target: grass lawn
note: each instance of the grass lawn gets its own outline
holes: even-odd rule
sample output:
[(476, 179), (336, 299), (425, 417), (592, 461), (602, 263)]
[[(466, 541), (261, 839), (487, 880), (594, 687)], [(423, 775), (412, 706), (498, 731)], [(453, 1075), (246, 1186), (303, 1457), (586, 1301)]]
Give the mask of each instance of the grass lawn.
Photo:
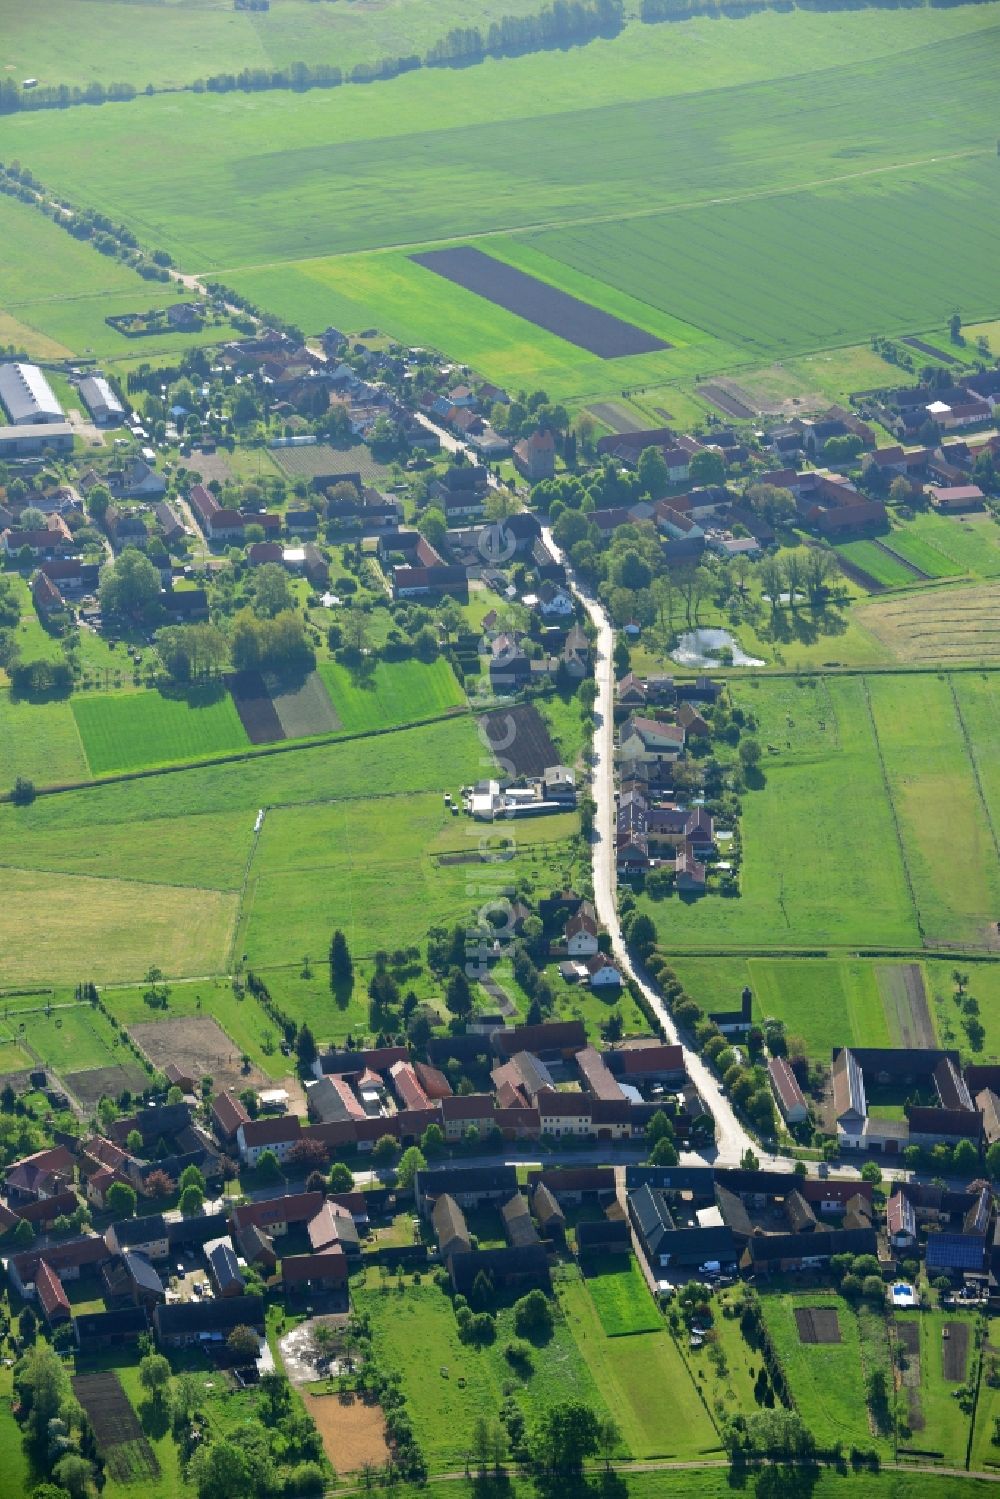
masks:
[(898, 535), (923, 540), (954, 563), (953, 570), (986, 579), (1000, 575), (1000, 529), (990, 514), (984, 512), (958, 516), (941, 515), (933, 510), (916, 513), (911, 521), (898, 523), (892, 532), (893, 545)]
[(500, 1309), (497, 1319), (497, 1337), (493, 1344), (479, 1349), (460, 1343), (451, 1299), (426, 1279), (418, 1286), (408, 1280), (400, 1293), (392, 1280), (382, 1292), (377, 1273), (372, 1271), (352, 1280), (352, 1303), (371, 1318), (374, 1348), (381, 1366), (399, 1371), (410, 1417), (432, 1472), (462, 1466), (469, 1451), (477, 1418), (494, 1418), (508, 1389), (522, 1407), (529, 1421), (549, 1404), (571, 1398), (584, 1400), (602, 1414), (607, 1410), (601, 1392), (599, 1374), (580, 1353), (569, 1325), (557, 1320), (551, 1341), (533, 1351), (534, 1368), (526, 1380), (514, 1372), (503, 1356), (503, 1346), (514, 1335), (512, 1310)]
[(586, 1286), (575, 1270), (570, 1268), (557, 1282), (558, 1299), (569, 1331), (600, 1387), (630, 1452), (637, 1459), (661, 1457), (690, 1460), (719, 1450), (718, 1437), (676, 1345), (665, 1329), (610, 1339)]
[(588, 736), (584, 730), (579, 697), (574, 693), (564, 695), (555, 694), (536, 700), (535, 705), (546, 724), (563, 762), (571, 768), (575, 766), (584, 748)]
[(55, 783), (87, 778), (88, 768), (70, 701), (63, 700), (35, 703), (12, 698), (9, 691), (0, 691), (0, 788), (9, 789), (20, 775), (38, 784)]
[(42, 1480), (43, 1475), (32, 1471), (23, 1445), (21, 1430), (11, 1412), (11, 1402), (13, 1391), (13, 1375), (11, 1367), (0, 1367), (0, 1469), (5, 1474), (4, 1485), (11, 1495), (27, 1494), (35, 1483)]
[(250, 744), (231, 697), (221, 686), (204, 694), (196, 691), (188, 696), (166, 696), (155, 690), (73, 698), (72, 708), (92, 773), (96, 775), (136, 769), (246, 749)]
[[(928, 990), (941, 1044), (958, 1048), (974, 1062), (1000, 1060), (1000, 960), (965, 963), (947, 959), (927, 960), (924, 965), (928, 980)], [(962, 1022), (962, 1015), (955, 1001), (955, 985), (952, 975), (956, 968), (969, 974), (968, 992), (979, 1004), (979, 1018), (985, 1030), (982, 1052), (972, 1052)]]
[(343, 728), (351, 732), (395, 726), (434, 716), (464, 705), (464, 696), (449, 663), (441, 657), (430, 663), (410, 659), (396, 662), (379, 662), (370, 678), (363, 681), (337, 662), (320, 663), (318, 670), (326, 685)]
[[(924, 935), (928, 943), (958, 943), (978, 947), (993, 938), (1000, 905), (1000, 869), (994, 837), (977, 784), (949, 679), (923, 674), (914, 677), (876, 676), (867, 681), (873, 716)], [(962, 877), (957, 881), (950, 866), (950, 852), (962, 849)]]
[(964, 663), (1000, 665), (1000, 626), (997, 622), (997, 611), (1000, 606), (1000, 585), (996, 581), (924, 588), (854, 606), (851, 617), (897, 660), (909, 664), (941, 664)]
[(989, 819), (995, 834), (1000, 831), (1000, 759), (995, 752), (1000, 735), (1000, 680), (997, 675), (983, 672), (979, 674), (964, 673), (952, 675), (951, 686), (962, 732), (976, 772)]
[(862, 569), (878, 582), (889, 588), (910, 586), (919, 581), (914, 571), (876, 545), (874, 541), (860, 540), (838, 544), (835, 548), (836, 553), (855, 566)]
[[(944, 1343), (942, 1335), (946, 1323), (963, 1322), (968, 1328), (968, 1348), (967, 1375), (974, 1383), (977, 1354), (974, 1344), (975, 1319), (970, 1315), (952, 1311), (935, 1310), (920, 1312), (901, 1312), (894, 1315), (898, 1325), (915, 1324), (919, 1329), (920, 1350), (919, 1415), (923, 1426), (910, 1419), (911, 1435), (900, 1438), (900, 1446), (941, 1453), (946, 1464), (959, 1466), (964, 1464), (969, 1435), (970, 1416), (961, 1410), (954, 1394), (960, 1381), (945, 1380), (943, 1359)], [(905, 1388), (899, 1397), (900, 1418), (906, 1422), (909, 1409)]]
[(925, 538), (907, 529), (895, 527), (887, 537), (883, 538), (886, 545), (905, 560), (918, 567), (931, 578), (937, 578), (953, 576), (963, 571), (953, 559), (940, 550)]
[[(333, 925), (343, 928), (355, 957), (368, 956), (387, 942), (384, 912), (388, 907), (393, 911), (392, 947), (422, 942), (430, 925), (458, 921), (491, 900), (499, 898), (522, 874), (545, 889), (566, 854), (563, 843), (515, 844), (512, 856), (483, 864), (478, 857), (481, 828), (467, 820), (453, 819), (439, 794), (427, 793), (273, 809), (267, 814), (250, 872), (241, 925), (240, 947), (255, 968), (301, 961), (302, 954), (322, 958)], [(449, 862), (452, 855), (439, 851), (442, 845), (478, 856), (468, 863)]]
[(749, 1345), (743, 1336), (738, 1317), (730, 1318), (722, 1315), (722, 1308), (733, 1296), (719, 1297), (715, 1305), (716, 1312), (713, 1324), (714, 1344), (721, 1352), (723, 1362), (717, 1366), (709, 1351), (713, 1344), (707, 1340), (698, 1348), (685, 1347), (682, 1356), (687, 1361), (697, 1385), (701, 1388), (710, 1409), (718, 1421), (737, 1412), (747, 1413), (755, 1407), (754, 1388), (760, 1357)]
[[(853, 1443), (868, 1448), (875, 1444), (883, 1453), (889, 1449), (885, 1438), (872, 1436), (864, 1395), (862, 1359), (857, 1316), (841, 1297), (822, 1290), (785, 1292), (765, 1290), (761, 1298), (765, 1322), (783, 1366), (799, 1413), (821, 1446), (841, 1441), (848, 1447)], [(834, 1344), (804, 1344), (800, 1341), (794, 1315), (795, 1307), (830, 1307), (837, 1310), (841, 1341)]]
[(609, 1257), (601, 1263), (599, 1270), (586, 1276), (585, 1283), (603, 1328), (608, 1338), (662, 1330), (663, 1320), (652, 1299), (644, 1278), (634, 1257), (630, 1254), (626, 1261), (619, 1257)]
[[(745, 794), (742, 827), (744, 856), (738, 897), (711, 895), (693, 899), (675, 895), (655, 901), (643, 895), (638, 902), (656, 921), (661, 939), (674, 953), (689, 949), (839, 947), (918, 946), (919, 936), (883, 780), (862, 680), (855, 678), (831, 678), (815, 694), (795, 689), (800, 709), (780, 733), (781, 708), (767, 707), (773, 684), (762, 678), (736, 686), (735, 699), (762, 717), (764, 787)], [(845, 837), (844, 805), (864, 809), (864, 815)], [(791, 689), (785, 680), (776, 689), (785, 703)]]
[(6, 1025), (19, 1037), (23, 1037), (40, 1057), (43, 1064), (60, 1072), (69, 1072), (115, 1065), (124, 1060), (131, 1060), (130, 1054), (123, 1054), (119, 1039), (103, 1014), (90, 1005), (53, 1008), (48, 1016), (42, 1008), (34, 1008), (43, 1001), (14, 998), (3, 1003)]
[(4, 918), (19, 935), (18, 942), (0, 947), (0, 987), (46, 982), (73, 984), (85, 977), (100, 981), (138, 979), (152, 963), (174, 976), (217, 970), (224, 964), (236, 911), (236, 896), (223, 892), (46, 873), (22, 869), (8, 869), (4, 881)]

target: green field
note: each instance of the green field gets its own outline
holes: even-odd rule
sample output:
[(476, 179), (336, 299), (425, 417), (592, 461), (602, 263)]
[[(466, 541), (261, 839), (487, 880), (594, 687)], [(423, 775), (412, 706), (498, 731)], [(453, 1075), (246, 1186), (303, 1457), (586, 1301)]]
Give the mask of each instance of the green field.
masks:
[[(994, 722), (995, 678), (971, 678), (970, 726), (959, 718), (953, 693), (963, 692), (964, 676), (883, 674), (861, 677), (740, 682), (733, 695), (759, 719), (764, 786), (745, 794), (742, 823), (744, 856), (739, 897), (642, 899), (669, 949), (844, 948), (994, 947), (996, 911), (1000, 909), (1000, 865), (984, 795), (995, 807), (996, 781), (989, 745)], [(962, 848), (962, 879), (954, 879), (948, 853)]]
[[(566, 852), (562, 843), (519, 837), (513, 857), (485, 864), (478, 857), (483, 827), (452, 816), (437, 792), (330, 801), (302, 807), (280, 808), (267, 812), (248, 880), (239, 943), (255, 969), (300, 961), (301, 954), (324, 952), (332, 926), (343, 928), (355, 956), (368, 956), (387, 943), (385, 910), (392, 910), (392, 947), (421, 942), (430, 926), (462, 920), (521, 877), (548, 890), (556, 880)], [(473, 856), (471, 863), (447, 861), (452, 851)]]
[[(787, 1378), (798, 1412), (820, 1446), (829, 1446), (839, 1441), (848, 1446), (853, 1442), (868, 1449), (873, 1445), (886, 1452), (886, 1440), (872, 1436), (865, 1402), (861, 1340), (857, 1316), (845, 1300), (831, 1293), (797, 1291), (785, 1293), (766, 1293), (760, 1298), (764, 1319)], [(830, 1344), (803, 1344), (800, 1340), (794, 1316), (795, 1307), (832, 1307), (837, 1311), (841, 1342)], [(879, 1322), (881, 1341), (885, 1343), (884, 1323)]]
[[(614, 385), (694, 378), (735, 361), (865, 340), (873, 329), (907, 331), (942, 324), (954, 299), (948, 246), (933, 227), (946, 220), (966, 225), (962, 296), (966, 318), (996, 314), (989, 248), (996, 233), (990, 120), (995, 105), (990, 63), (996, 11), (986, 6), (898, 13), (753, 15), (742, 19), (628, 27), (616, 40), (448, 71), (422, 70), (374, 87), (297, 92), (162, 95), (88, 112), (85, 143), (70, 112), (37, 111), (7, 121), (8, 148), (50, 185), (126, 221), (147, 244), (165, 246), (187, 269), (222, 270), (238, 289), (314, 332), (331, 319), (351, 329), (375, 323), (409, 342), (431, 343), (511, 381), (552, 383), (561, 396), (607, 393), (610, 371), (600, 361), (435, 277), (397, 253), (370, 259), (360, 253), (493, 234), (484, 246), (663, 334), (674, 348), (620, 363)], [(286, 0), (264, 18), (227, 17), (226, 37), (239, 51), (251, 25), (265, 54), (282, 25), (296, 31)], [(348, 13), (306, 4), (296, 21), (301, 42), (317, 58)], [(174, 44), (155, 48), (164, 68), (175, 67), (192, 17), (185, 10), (173, 29)], [(128, 45), (135, 57), (167, 22), (161, 16)], [(219, 43), (201, 32), (190, 67)], [(411, 8), (393, 7), (393, 21), (412, 33)], [(66, 322), (62, 340), (77, 349), (83, 330)], [(895, 229), (901, 220), (916, 227), (904, 250)], [(75, 67), (87, 68), (91, 48), (75, 49)], [(934, 111), (914, 110), (914, 99), (934, 96)], [(736, 277), (728, 245), (744, 246)], [(254, 213), (232, 213), (234, 201), (255, 204)]]
[(63, 1073), (115, 1065), (124, 1061), (133, 1061), (131, 1054), (122, 1051), (119, 1039), (103, 1014), (88, 1004), (55, 1005), (47, 1015), (44, 1008), (34, 1008), (45, 1004), (42, 999), (29, 1000), (22, 997), (5, 1001), (3, 1007), (6, 1025), (22, 1042), (26, 1042), (41, 1059), (42, 1064)]
[(662, 1330), (662, 1319), (653, 1302), (644, 1278), (634, 1257), (630, 1255), (623, 1263), (611, 1257), (603, 1263), (598, 1271), (588, 1274), (585, 1282), (602, 1326), (608, 1338)]
[(38, 784), (57, 783), (86, 778), (88, 767), (70, 703), (62, 700), (34, 703), (12, 698), (9, 691), (0, 691), (0, 788), (9, 789), (20, 775)]
[[(974, 1383), (977, 1357), (975, 1346), (975, 1321), (971, 1316), (949, 1311), (936, 1310), (920, 1312), (902, 1312), (895, 1315), (896, 1326), (910, 1324), (919, 1327), (919, 1384), (914, 1388), (917, 1399), (914, 1410), (909, 1403), (909, 1391), (904, 1387), (899, 1396), (900, 1418), (911, 1427), (911, 1435), (900, 1440), (900, 1446), (939, 1452), (946, 1463), (956, 1466), (964, 1465), (969, 1436), (970, 1416), (961, 1410), (954, 1393), (961, 1381), (945, 1380), (943, 1358), (944, 1341), (942, 1335), (946, 1325), (964, 1324), (967, 1329), (968, 1343), (967, 1373)], [(910, 1358), (910, 1370), (915, 1372)]]
[[(141, 279), (136, 272), (55, 226), (37, 209), (0, 194), (0, 240), (18, 251), (5, 257), (3, 313), (41, 339), (40, 347), (28, 351), (48, 358), (90, 354), (114, 360), (169, 353), (226, 338), (229, 328), (206, 328), (194, 333), (173, 333), (139, 339), (127, 338), (104, 322), (108, 315), (165, 307), (179, 298), (175, 289)], [(18, 342), (18, 328), (12, 327), (5, 340)], [(74, 200), (80, 195), (78, 186), (69, 193)], [(4, 160), (12, 160), (11, 153), (5, 151)]]
[(221, 687), (174, 697), (151, 691), (73, 698), (72, 709), (92, 773), (96, 776), (249, 749), (249, 741), (230, 694)]
[(888, 588), (911, 586), (919, 581), (914, 571), (895, 557), (890, 555), (869, 539), (838, 544), (835, 548), (837, 555), (869, 574), (875, 581)]
[[(386, 802), (368, 799), (375, 786), (387, 794), (427, 791), (437, 818), (428, 836), (442, 832), (444, 786), (455, 787), (483, 772), (484, 752), (470, 718), (454, 721), (365, 740), (265, 754), (237, 763), (189, 769), (39, 798), (29, 807), (0, 806), (0, 866), (4, 867), (5, 914), (23, 939), (0, 946), (0, 985), (135, 981), (154, 963), (172, 977), (219, 973), (226, 968), (257, 813), (261, 807), (303, 809), (267, 815), (313, 826), (298, 865), (293, 841), (278, 853), (271, 891), (290, 903), (287, 912), (264, 896), (254, 914), (263, 949), (281, 953), (277, 961), (300, 963), (303, 952), (321, 953), (329, 940), (332, 903), (314, 873), (324, 836), (342, 832), (351, 820), (342, 809), (337, 827), (306, 805), (333, 796), (359, 814), (362, 835), (392, 836), (371, 868), (393, 873), (404, 900), (413, 876), (404, 859), (393, 853), (397, 839), (424, 868), (433, 890), (429, 910), (446, 913), (460, 900), (459, 916), (486, 898), (467, 894), (468, 867), (443, 865), (438, 883), (433, 850), (376, 816)], [(529, 846), (524, 850), (525, 870), (548, 880), (557, 870), (561, 844)], [(353, 863), (366, 863), (367, 849), (336, 844), (325, 857), (335, 868), (341, 895)], [(386, 888), (368, 875), (368, 909), (357, 920), (374, 947), (375, 914), (383, 909)], [(413, 900), (409, 920), (422, 936), (433, 918)], [(463, 847), (450, 816), (440, 851)]]
[(499, 1311), (496, 1341), (480, 1349), (461, 1343), (450, 1298), (426, 1280), (420, 1285), (406, 1284), (401, 1290), (379, 1289), (375, 1270), (368, 1272), (367, 1282), (352, 1280), (352, 1304), (371, 1318), (374, 1350), (381, 1366), (400, 1371), (408, 1411), (432, 1472), (460, 1467), (470, 1449), (475, 1422), (481, 1415), (493, 1420), (508, 1388), (529, 1419), (553, 1402), (572, 1398), (584, 1400), (603, 1413), (605, 1407), (598, 1380), (579, 1351), (569, 1327), (558, 1321), (550, 1341), (532, 1349), (533, 1371), (526, 1380), (514, 1372), (501, 1351), (513, 1333), (513, 1314), (508, 1308)]
[[(946, 319), (950, 254), (947, 242), (933, 235), (932, 226), (944, 216), (967, 222), (977, 218), (976, 201), (996, 182), (997, 164), (987, 154), (937, 166), (881, 174), (868, 181), (858, 167), (873, 164), (873, 144), (857, 136), (858, 121), (877, 106), (867, 96), (878, 68), (808, 80), (812, 117), (827, 119), (842, 149), (826, 171), (846, 182), (773, 196), (757, 191), (733, 191), (734, 200), (696, 210), (543, 232), (533, 242), (545, 253), (700, 328), (755, 357), (787, 354), (862, 341), (875, 328), (904, 332)], [(968, 243), (973, 276), (963, 291), (973, 306), (994, 306), (988, 246), (998, 227), (981, 220)], [(923, 250), (910, 260), (886, 252), (901, 217), (914, 226)], [(910, 106), (900, 99), (898, 108), (890, 93), (879, 102), (887, 111), (879, 120), (891, 130)], [(699, 140), (708, 174), (718, 169), (717, 140)], [(851, 123), (837, 117), (849, 92), (860, 114)], [(741, 244), (739, 276), (732, 275), (731, 244)], [(911, 58), (904, 68), (914, 82), (924, 66)], [(749, 130), (755, 144), (760, 139), (763, 110)], [(790, 86), (771, 87), (773, 105)], [(746, 135), (739, 136), (741, 151), (754, 149)]]
[[(914, 677), (880, 676), (867, 680), (872, 713), (924, 937), (929, 944), (958, 942), (975, 948), (993, 942), (1000, 903), (1000, 863), (996, 841), (978, 788), (949, 679), (923, 674)], [(956, 881), (949, 868), (954, 849), (962, 848), (962, 876)], [(995, 699), (996, 679), (990, 684)]]
[(215, 1019), (241, 1052), (245, 1052), (263, 1072), (277, 1078), (288, 1075), (289, 1063), (279, 1050), (280, 1038), (274, 1025), (251, 995), (237, 997), (228, 978), (194, 979), (171, 984), (166, 1010), (152, 1010), (143, 999), (144, 986), (103, 987), (101, 998), (116, 1019), (126, 1026), (158, 1020), (194, 1015), (208, 1015)]
[(931, 578), (950, 577), (961, 571), (953, 559), (946, 555), (929, 541), (911, 530), (897, 527), (884, 540), (887, 546), (905, 560), (918, 567)]
[(352, 732), (391, 727), (438, 715), (464, 704), (464, 697), (449, 663), (440, 657), (428, 664), (415, 660), (391, 662), (379, 661), (369, 679), (359, 679), (345, 667), (335, 662), (324, 662), (317, 669), (326, 685), (343, 729)]
[(609, 1337), (586, 1285), (574, 1268), (560, 1274), (556, 1284), (560, 1308), (576, 1345), (600, 1387), (605, 1401), (621, 1430), (627, 1449), (638, 1459), (669, 1458), (694, 1461), (701, 1455), (718, 1453), (718, 1437), (675, 1342), (665, 1329), (616, 1338)]

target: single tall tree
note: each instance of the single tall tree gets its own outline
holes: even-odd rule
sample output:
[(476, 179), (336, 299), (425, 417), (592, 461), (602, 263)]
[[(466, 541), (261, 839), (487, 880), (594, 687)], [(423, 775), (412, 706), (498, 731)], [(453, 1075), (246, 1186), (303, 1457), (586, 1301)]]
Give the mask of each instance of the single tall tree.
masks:
[(353, 982), (353, 965), (345, 934), (338, 928), (333, 935), (330, 948), (330, 974), (331, 988), (334, 992), (341, 987), (350, 987)]

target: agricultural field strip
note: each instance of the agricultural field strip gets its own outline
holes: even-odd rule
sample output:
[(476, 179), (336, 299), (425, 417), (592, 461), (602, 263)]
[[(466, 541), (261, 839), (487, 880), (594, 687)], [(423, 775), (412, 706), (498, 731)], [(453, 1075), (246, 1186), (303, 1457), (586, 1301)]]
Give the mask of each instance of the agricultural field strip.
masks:
[[(448, 247), (469, 241), (488, 240), (504, 235), (521, 239), (545, 232), (659, 218), (671, 214), (693, 213), (710, 208), (811, 192), (861, 179), (939, 165), (943, 162), (974, 157), (992, 160), (994, 153), (978, 146), (951, 153), (922, 157), (872, 168), (779, 186), (610, 213), (590, 213), (487, 228), (380, 244), (360, 253), (375, 256)], [(358, 254), (358, 250), (350, 248), (321, 254), (275, 258), (253, 263), (240, 263), (196, 273), (213, 278), (278, 269), (284, 270), (324, 264)]]
[[(859, 177), (883, 167), (943, 158), (979, 148), (972, 126), (985, 83), (983, 34), (809, 74), (675, 95), (641, 84), (652, 96), (572, 110), (565, 80), (586, 78), (597, 60), (569, 58), (553, 92), (518, 97), (517, 87), (533, 69), (477, 70), (475, 99), (456, 94), (455, 125), (438, 129), (441, 81), (412, 75), (366, 94), (268, 100), (267, 126), (248, 117), (260, 102), (205, 96), (168, 101), (160, 97), (106, 108), (87, 121), (91, 180), (76, 157), (75, 122), (15, 116), (4, 126), (12, 135), (11, 150), (42, 176), (128, 220), (140, 235), (164, 236), (189, 265), (231, 266), (235, 258), (230, 194), (217, 191), (213, 178), (240, 160), (239, 180), (259, 201), (295, 190), (300, 204), (298, 247), (294, 214), (263, 214), (240, 240), (246, 265), (344, 249), (420, 243), (441, 232), (440, 206), (462, 205), (463, 222), (452, 223), (451, 238), (508, 225), (515, 216), (503, 202), (520, 204), (520, 227), (576, 220), (595, 210), (603, 181), (625, 213), (634, 207), (633, 180), (641, 180), (653, 200), (695, 203), (742, 193), (746, 160), (730, 148), (729, 135), (761, 106), (753, 153), (772, 164), (772, 181), (755, 189), (824, 183), (835, 177)], [(938, 112), (914, 130), (912, 91), (948, 68), (959, 87), (940, 97)], [(841, 174), (830, 142), (871, 152), (876, 148), (863, 122), (876, 107), (884, 126), (877, 146), (882, 158)], [(137, 167), (137, 153), (149, 154), (168, 124), (178, 160), (154, 186)], [(184, 145), (189, 137), (212, 141), (228, 158), (206, 159), (193, 182)], [(379, 227), (371, 213), (374, 180), (390, 167), (396, 188), (382, 208), (390, 217)], [(565, 132), (591, 141), (570, 181), (565, 180)], [(509, 193), (460, 191), (499, 171), (522, 185)], [(458, 145), (462, 154), (438, 185), (427, 176), (436, 153), (453, 159)], [(110, 151), (109, 130), (121, 146), (120, 110), (127, 109), (130, 135), (126, 150)], [(303, 145), (306, 110), (313, 129), (339, 144)], [(808, 139), (789, 138), (786, 119), (814, 122)], [(550, 112), (525, 116), (526, 97), (537, 111), (539, 97), (549, 98)], [(684, 148), (663, 157), (662, 141), (674, 136)], [(422, 173), (407, 171), (407, 157), (413, 152), (425, 164)], [(411, 135), (395, 133), (410, 105)], [(549, 175), (543, 168), (558, 156), (563, 171)], [(531, 177), (516, 175), (521, 161), (533, 163)], [(311, 196), (326, 214), (306, 215)], [(398, 106), (390, 121), (382, 111), (385, 101)], [(591, 89), (591, 96), (603, 100), (608, 90)]]

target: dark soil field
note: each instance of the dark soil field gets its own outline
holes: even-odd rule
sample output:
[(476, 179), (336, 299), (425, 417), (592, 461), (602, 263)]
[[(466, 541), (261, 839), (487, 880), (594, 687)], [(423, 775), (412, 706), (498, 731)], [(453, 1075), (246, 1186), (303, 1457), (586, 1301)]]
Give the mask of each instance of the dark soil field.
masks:
[(916, 337), (904, 337), (900, 341), (905, 345), (949, 365), (960, 363), (957, 358)]
[(242, 1069), (240, 1050), (212, 1017), (203, 1014), (133, 1024), (129, 1031), (155, 1067), (161, 1070), (172, 1061), (195, 1078), (212, 1075), (217, 1091), (233, 1087), (259, 1086), (265, 1082), (263, 1076), (255, 1067), (245, 1074)]
[(961, 1383), (965, 1379), (968, 1361), (969, 1337), (969, 1325), (965, 1322), (950, 1322), (945, 1324), (944, 1331), (949, 1335), (942, 1338), (942, 1354), (944, 1377), (949, 1382)]
[(485, 734), (497, 758), (501, 773), (509, 776), (540, 775), (546, 768), (560, 763), (559, 755), (538, 712), (533, 706), (526, 705), (485, 715), (479, 720), (481, 732)]
[(251, 744), (264, 744), (283, 740), (286, 736), (274, 704), (263, 678), (259, 672), (242, 672), (227, 676), (226, 681), (241, 721)]
[(285, 737), (290, 739), (326, 734), (339, 730), (342, 726), (322, 679), (315, 670), (302, 677), (285, 680), (269, 673), (263, 680)]
[(604, 359), (650, 353), (669, 349), (671, 345), (645, 331), (469, 246), (420, 253), (410, 257), (414, 262), (576, 346)]
[(833, 1344), (842, 1342), (837, 1311), (832, 1308), (795, 1308), (795, 1318), (800, 1340), (804, 1344)]
[(697, 387), (698, 394), (729, 416), (742, 420), (749, 420), (754, 418), (756, 413), (752, 408), (717, 384), (705, 384)]
[(93, 1427), (98, 1449), (106, 1461), (108, 1472), (119, 1482), (158, 1477), (160, 1470), (158, 1462), (115, 1372), (75, 1376), (71, 1381), (74, 1393), (86, 1412)]
[(150, 1083), (147, 1075), (137, 1064), (124, 1065), (90, 1069), (63, 1075), (66, 1086), (86, 1109), (94, 1109), (102, 1097), (116, 1099), (126, 1090), (139, 1093)]

